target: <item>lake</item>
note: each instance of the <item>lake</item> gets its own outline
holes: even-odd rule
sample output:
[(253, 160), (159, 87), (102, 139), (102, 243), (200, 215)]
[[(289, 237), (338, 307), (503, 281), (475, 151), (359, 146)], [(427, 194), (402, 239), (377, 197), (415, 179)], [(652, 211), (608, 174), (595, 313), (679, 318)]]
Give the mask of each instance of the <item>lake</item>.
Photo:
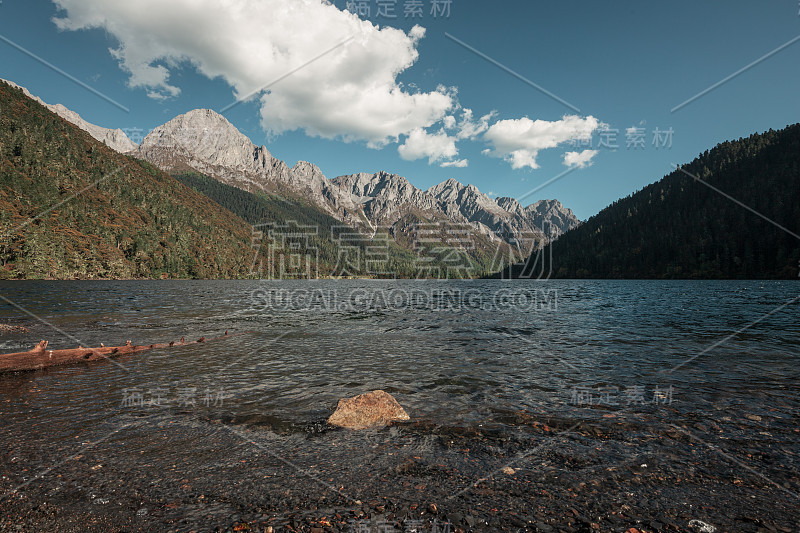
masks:
[[(383, 521), (400, 531), (411, 520), (421, 520), (420, 532), (448, 522), (465, 530), (572, 531), (663, 526), (685, 530), (692, 519), (726, 530), (798, 529), (800, 374), (800, 282), (720, 281), (239, 281), (1, 282), (0, 294), (18, 306), (1, 304), (0, 322), (28, 326), (30, 334), (0, 337), (2, 353), (26, 350), (45, 338), (52, 348), (158, 343), (233, 333), (229, 339), (123, 357), (115, 361), (0, 376), (2, 503), (7, 521), (14, 512), (41, 513), (37, 526), (184, 530), (234, 526), (352, 530), (362, 521)], [(411, 422), (364, 432), (335, 431), (324, 424), (339, 399), (377, 389), (391, 393), (411, 416)], [(38, 508), (41, 501), (51, 501), (51, 510)], [(509, 464), (515, 474), (500, 473)]]

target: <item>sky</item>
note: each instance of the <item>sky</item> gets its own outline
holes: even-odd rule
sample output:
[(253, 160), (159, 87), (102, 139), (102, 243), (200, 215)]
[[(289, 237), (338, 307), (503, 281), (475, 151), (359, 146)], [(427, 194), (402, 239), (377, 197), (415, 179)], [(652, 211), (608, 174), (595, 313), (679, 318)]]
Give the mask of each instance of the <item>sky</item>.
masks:
[(222, 112), (237, 128), (291, 166), (300, 160), (315, 162), (329, 178), (351, 173), (384, 171), (401, 174), (423, 190), (452, 177), (494, 197), (513, 196), (526, 205), (541, 199), (558, 199), (584, 221), (609, 204), (657, 180), (718, 143), (800, 122), (800, 6), (797, 1), (618, 2), (505, 0), (498, 2), (471, 0), (169, 0), (0, 0), (0, 77), (24, 86), (48, 103), (62, 103), (93, 124), (125, 130), (134, 139), (178, 115), (200, 107)]

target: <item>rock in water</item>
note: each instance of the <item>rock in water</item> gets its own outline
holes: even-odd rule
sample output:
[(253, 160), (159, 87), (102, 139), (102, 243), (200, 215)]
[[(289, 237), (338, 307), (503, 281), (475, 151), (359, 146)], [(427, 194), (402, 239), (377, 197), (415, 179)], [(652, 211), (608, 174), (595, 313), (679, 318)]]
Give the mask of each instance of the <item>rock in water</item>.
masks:
[(350, 398), (345, 398), (340, 400), (335, 411), (328, 419), (328, 424), (354, 430), (386, 425), (392, 421), (405, 420), (411, 420), (406, 412), (391, 395), (381, 390), (376, 390), (371, 392)]

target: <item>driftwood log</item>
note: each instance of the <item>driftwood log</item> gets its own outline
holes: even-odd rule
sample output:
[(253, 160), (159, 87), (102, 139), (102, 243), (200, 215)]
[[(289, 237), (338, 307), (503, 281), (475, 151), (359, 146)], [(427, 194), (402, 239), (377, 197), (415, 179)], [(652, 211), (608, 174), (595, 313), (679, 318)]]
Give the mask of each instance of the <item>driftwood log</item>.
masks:
[(143, 345), (133, 345), (130, 340), (123, 346), (107, 347), (102, 344), (97, 348), (88, 348), (80, 347), (72, 349), (47, 350), (48, 341), (42, 340), (30, 351), (0, 355), (0, 374), (9, 372), (32, 371), (49, 367), (95, 361), (157, 349), (198, 344), (221, 339), (230, 338), (227, 330), (223, 336), (212, 339), (201, 338), (194, 341), (186, 341), (183, 337), (177, 342)]

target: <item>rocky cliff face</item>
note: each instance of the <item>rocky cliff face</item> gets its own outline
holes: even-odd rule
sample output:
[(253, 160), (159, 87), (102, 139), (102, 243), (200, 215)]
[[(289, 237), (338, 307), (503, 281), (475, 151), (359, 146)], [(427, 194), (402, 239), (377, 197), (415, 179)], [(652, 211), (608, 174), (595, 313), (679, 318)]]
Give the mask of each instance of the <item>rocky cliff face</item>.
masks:
[(315, 165), (305, 162), (300, 162), (292, 168), (273, 156), (265, 146), (256, 146), (226, 119), (212, 110), (200, 109), (181, 115), (152, 131), (143, 141), (136, 155), (169, 172), (194, 169), (227, 184), (252, 192), (261, 191), (271, 193), (291, 191), (306, 199), (337, 219), (347, 222), (357, 219), (358, 208), (332, 184)]
[(577, 217), (556, 200), (540, 201), (526, 208), (512, 198), (501, 198), (497, 202), (481, 192), (473, 185), (464, 185), (452, 178), (425, 191), (415, 187), (403, 177), (383, 172), (373, 174), (357, 174), (338, 177), (331, 181), (351, 194), (355, 202), (361, 204), (368, 219), (378, 225), (391, 225), (406, 214), (414, 213), (436, 220), (444, 220), (459, 224), (471, 224), (487, 235), (492, 234), (508, 239), (526, 234), (541, 233), (543, 229), (555, 238), (579, 224)]
[(426, 213), (430, 216), (436, 216), (437, 206), (435, 200), (421, 190), (413, 186), (407, 179), (397, 175), (384, 172), (373, 174), (362, 173), (335, 178), (332, 183), (351, 198), (354, 204), (360, 205), (364, 215), (373, 225), (384, 226), (391, 226), (404, 216), (412, 213), (419, 214)]
[(580, 225), (580, 221), (571, 210), (565, 207), (557, 200), (541, 200), (524, 208), (516, 199), (505, 197), (500, 197), (496, 201), (499, 206), (521, 220), (525, 220), (528, 225), (537, 228), (549, 228), (555, 238)]
[(210, 110), (195, 110), (175, 118), (165, 124), (154, 129), (142, 142), (136, 154), (167, 171), (178, 171), (190, 168), (211, 176), (224, 183), (249, 190), (264, 189), (270, 182), (287, 181), (291, 170), (285, 163), (273, 157), (265, 147), (257, 147), (222, 116)]
[(27, 89), (9, 81), (0, 79), (12, 86), (21, 89), (26, 96), (36, 101), (61, 117), (87, 132), (95, 139), (105, 144), (114, 150), (123, 153), (130, 152), (137, 149), (137, 145), (127, 137), (123, 131), (119, 129), (107, 129), (87, 122), (76, 113), (72, 111), (60, 104), (51, 105), (30, 93)]
[(146, 137), (137, 151), (138, 156), (170, 172), (194, 169), (227, 184), (253, 192), (290, 193), (315, 205), (323, 211), (346, 224), (359, 227), (394, 226), (410, 215), (426, 220), (470, 225), (478, 232), (492, 238), (498, 237), (507, 241), (524, 234), (540, 234), (544, 223), (552, 224), (552, 235), (557, 236), (577, 225), (578, 221), (574, 214), (555, 200), (538, 202), (525, 208), (509, 197), (496, 202), (472, 185), (464, 185), (452, 178), (425, 191), (413, 186), (406, 178), (385, 172), (352, 174), (328, 180), (314, 164), (302, 161), (291, 168), (271, 154), (264, 146), (258, 147), (222, 116), (211, 110), (195, 110), (180, 116), (155, 129)]

